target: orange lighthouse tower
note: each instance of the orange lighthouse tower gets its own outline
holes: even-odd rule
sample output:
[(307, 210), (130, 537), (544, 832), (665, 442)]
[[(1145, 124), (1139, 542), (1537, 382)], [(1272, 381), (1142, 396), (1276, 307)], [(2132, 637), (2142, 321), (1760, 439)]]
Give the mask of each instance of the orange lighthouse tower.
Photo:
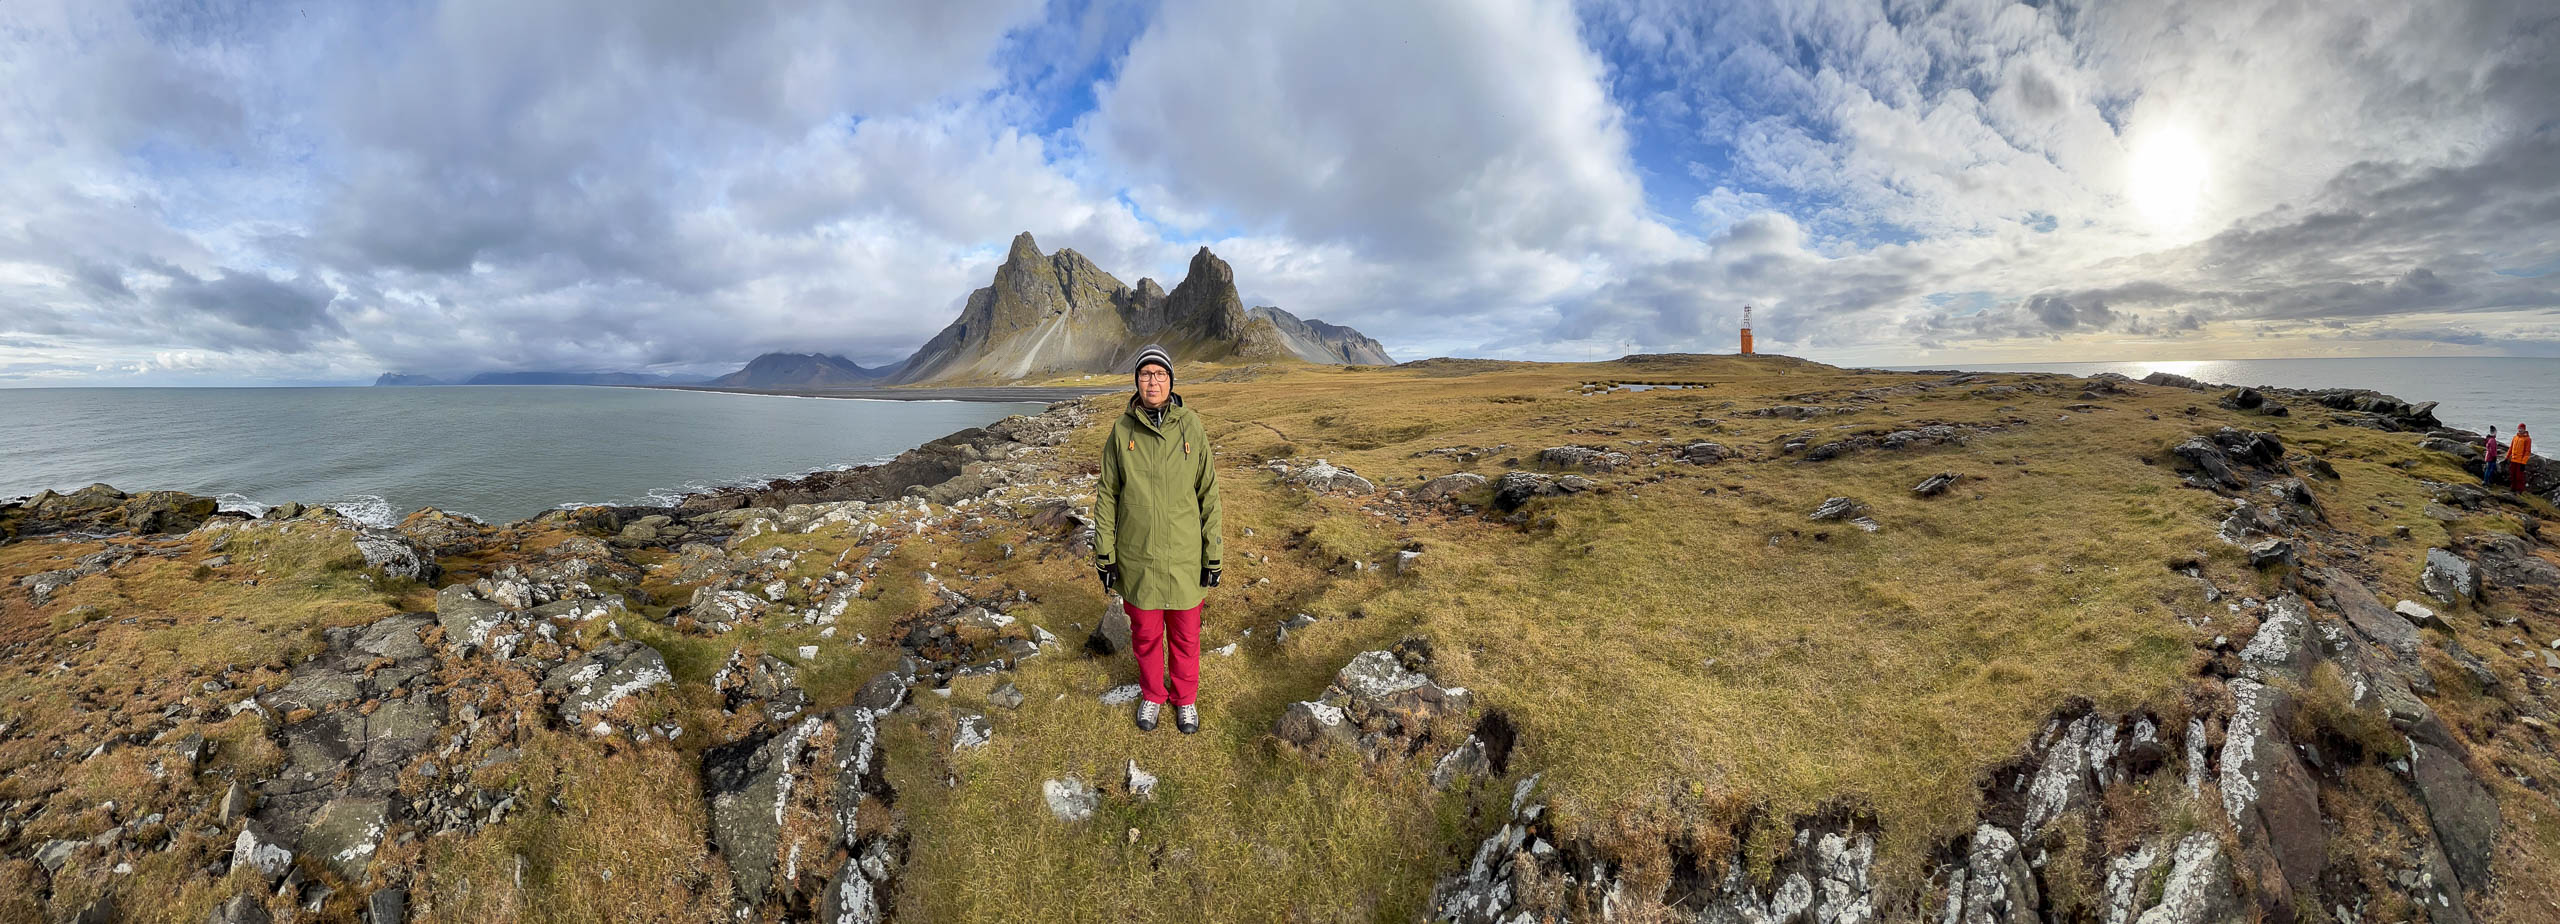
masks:
[(1743, 312), (1743, 318), (1740, 333), (1740, 355), (1754, 355), (1751, 319), (1751, 306), (1746, 305)]

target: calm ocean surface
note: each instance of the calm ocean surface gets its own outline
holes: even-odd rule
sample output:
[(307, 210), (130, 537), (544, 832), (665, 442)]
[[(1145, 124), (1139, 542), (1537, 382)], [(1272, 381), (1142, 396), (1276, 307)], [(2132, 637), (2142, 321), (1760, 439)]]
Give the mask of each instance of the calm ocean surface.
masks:
[[(2166, 371), (2213, 383), (2301, 388), (2353, 387), (2370, 389), (2413, 402), (2440, 401), (2435, 413), (2446, 425), (2477, 432), (2496, 424), (2503, 439), (2521, 421), (2536, 431), (2560, 434), (2560, 358), (2432, 357), (2418, 358), (2293, 359), (2142, 362), (1967, 364), (1959, 368), (1983, 371), (2043, 371), (2087, 375), (2110, 370), (2138, 379), (2154, 371)], [(1949, 364), (1925, 368), (1958, 368)]]
[(258, 511), (285, 500), (328, 505), (367, 521), (387, 523), (425, 505), (498, 523), (515, 521), (567, 503), (667, 503), (682, 493), (869, 464), (949, 433), (1018, 413), (1039, 414), (1043, 404), (802, 398), (584, 386), (477, 386), (436, 388), (86, 388), (0, 389), (0, 499), (103, 482), (127, 491), (173, 489), (222, 498), (225, 508)]

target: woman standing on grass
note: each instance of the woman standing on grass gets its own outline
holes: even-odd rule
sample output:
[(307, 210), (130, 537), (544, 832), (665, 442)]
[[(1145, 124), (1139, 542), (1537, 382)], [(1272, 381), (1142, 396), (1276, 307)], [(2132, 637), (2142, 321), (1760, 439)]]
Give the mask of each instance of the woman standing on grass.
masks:
[[(1131, 623), (1131, 647), (1139, 665), (1142, 695), (1135, 722), (1142, 731), (1153, 730), (1166, 703), (1175, 706), (1178, 729), (1186, 734), (1197, 732), (1200, 628), (1206, 589), (1219, 585), (1222, 558), (1221, 505), (1209, 444), (1200, 420), (1172, 390), (1171, 358), (1160, 346), (1150, 344), (1139, 352), (1133, 364), (1136, 390), (1124, 414), (1114, 420), (1102, 457), (1096, 508), (1095, 565), (1104, 588), (1118, 590)], [(1171, 640), (1169, 683), (1166, 662), (1167, 635)]]

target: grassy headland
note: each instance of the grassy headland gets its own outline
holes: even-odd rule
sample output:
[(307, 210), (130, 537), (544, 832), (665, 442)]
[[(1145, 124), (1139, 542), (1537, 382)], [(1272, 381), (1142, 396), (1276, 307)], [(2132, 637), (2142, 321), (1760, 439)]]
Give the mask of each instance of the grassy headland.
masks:
[[(737, 651), (794, 665), (813, 712), (850, 703), (942, 593), (1019, 601), (1007, 614), (1067, 640), (1002, 672), (959, 678), (878, 726), (894, 803), (866, 816), (905, 835), (892, 917), (905, 921), (1414, 920), (1511, 807), (1515, 783), (1537, 773), (1552, 831), (1610, 859), (1637, 886), (1712, 880), (1734, 849), (1762, 875), (1788, 850), (1796, 819), (1841, 811), (1873, 820), (1878, 894), (1918, 893), (1982, 812), (1987, 779), (2018, 760), (2065, 702), (2183, 727), (2191, 714), (2228, 711), (2203, 681), (2259, 618), (2228, 603), (2298, 590), (2299, 570), (2253, 568), (2244, 549), (2215, 536), (2231, 502), (2185, 485), (2173, 445), (2223, 426), (2266, 431), (2335, 468), (2310, 484), (2339, 544), (2317, 559), (2359, 575), (2385, 601), (2417, 599), (2425, 549), (2554, 515), (2545, 501), (2432, 516), (2426, 481), (2467, 481), (2456, 460), (2399, 434), (2332, 424), (2318, 408), (2279, 418), (2221, 408), (2207, 392), (2040, 375), (1949, 376), (1848, 371), (1784, 357), (1681, 356), (1574, 365), (1442, 360), (1391, 368), (1186, 366), (1176, 388), (1212, 433), (1225, 502), (1227, 579), (1208, 601), (1203, 662), (1202, 734), (1142, 733), (1096, 695), (1137, 677), (1130, 659), (1073, 653), (1109, 603), (1083, 558), (1037, 512), (1057, 499), (1089, 506), (1101, 435), (1125, 399), (1104, 393), (1065, 444), (1011, 459), (1025, 470), (968, 506), (870, 511), (865, 529), (770, 532), (728, 543), (728, 561), (781, 560), (776, 610), (717, 632), (682, 616), (697, 587), (674, 549), (626, 549), (635, 619), (579, 627), (568, 648), (626, 635), (662, 652), (676, 682), (645, 696), (635, 726), (682, 725), (675, 741), (626, 742), (519, 719), (503, 785), (528, 807), (503, 822), (384, 850), (372, 884), (403, 883), (421, 920), (699, 920), (722, 916), (729, 876), (703, 835), (701, 752), (750, 726), (710, 685)], [(19, 542), (0, 548), (5, 740), (9, 902), (29, 918), (76, 913), (101, 889), (56, 877), (40, 906), (32, 849), (162, 811), (182, 859), (140, 863), (114, 890), (177, 899), (124, 906), (136, 919), (197, 921), (247, 873), (205, 877), (230, 845), (210, 808), (226, 772), (255, 776), (276, 764), (254, 715), (152, 725), (161, 704), (281, 681), (328, 628), (434, 608), (431, 587), (385, 585), (343, 565), (344, 551), (271, 530), (229, 539), (229, 563), (200, 569), (207, 539)], [(1496, 711), (1518, 732), (1504, 773), (1436, 790), (1429, 756), (1369, 761), (1347, 748), (1307, 754), (1271, 733), (1289, 703), (1314, 698), (1354, 654), (1426, 639), (1434, 681), (1475, 695), (1444, 741)], [(2560, 838), (2548, 797), (2517, 779), (2560, 779), (2548, 739), (2514, 724), (2540, 662), (2492, 657), (2503, 691), (2483, 690), (2431, 648), (2435, 708), (2468, 740), (2506, 814), (2499, 891), (2474, 908), (2496, 921), (2544, 920)], [(1571, 444), (1625, 455), (1587, 490), (1497, 511), (1490, 484), (1429, 504), (1413, 490), (1449, 472), (1543, 471), (1541, 450)], [(467, 582), (594, 530), (565, 515), (498, 529), (447, 561), (444, 583)], [(2517, 633), (2547, 639), (2560, 622), (2520, 597), (2492, 595), (2429, 637), (2495, 654)], [(236, 740), (199, 773), (156, 777), (134, 760), (61, 760), (137, 732), (151, 748), (190, 732)], [(73, 584), (37, 607), (17, 579), (116, 545), (173, 548)], [(2167, 775), (2134, 796), (2156, 805), (2103, 850), (2170, 829), (2212, 829)], [(830, 624), (782, 618), (886, 541), (896, 543)], [(449, 696), (540, 715), (544, 692), (447, 666)], [(1309, 493), (1263, 467), (1323, 458), (1376, 483), (1368, 495)], [(1104, 793), (1093, 819), (1062, 824), (1043, 802), (1043, 783), (1073, 775)], [(1831, 497), (1857, 500), (1876, 529), (1808, 516)], [(993, 723), (986, 745), (954, 747), (961, 712)], [(1150, 800), (1121, 791), (1128, 761), (1161, 778)], [(2338, 798), (2323, 811), (2348, 819), (2390, 800)], [(2394, 848), (2339, 837), (2340, 864)], [(1943, 495), (1916, 497), (1913, 486), (1941, 472), (1959, 476)], [(358, 887), (324, 902), (327, 917), (353, 913)], [(123, 857), (113, 843), (74, 855), (74, 863)], [(125, 827), (136, 855), (173, 855)], [(1686, 455), (1701, 440), (1723, 446), (1727, 459)], [(1634, 392), (1591, 383), (1678, 384)], [(1906, 430), (1944, 437), (1886, 445)], [(990, 702), (1009, 683), (1020, 706)]]

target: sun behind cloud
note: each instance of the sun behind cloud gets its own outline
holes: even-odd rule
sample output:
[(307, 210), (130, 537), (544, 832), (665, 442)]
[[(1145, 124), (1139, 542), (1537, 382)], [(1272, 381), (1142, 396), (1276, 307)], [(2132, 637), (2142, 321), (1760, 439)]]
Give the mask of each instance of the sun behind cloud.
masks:
[(2126, 188), (2127, 197), (2153, 232), (2176, 234), (2194, 226), (2209, 178), (2208, 157), (2194, 135), (2182, 125), (2173, 123), (2147, 132), (2134, 142), (2130, 157)]

